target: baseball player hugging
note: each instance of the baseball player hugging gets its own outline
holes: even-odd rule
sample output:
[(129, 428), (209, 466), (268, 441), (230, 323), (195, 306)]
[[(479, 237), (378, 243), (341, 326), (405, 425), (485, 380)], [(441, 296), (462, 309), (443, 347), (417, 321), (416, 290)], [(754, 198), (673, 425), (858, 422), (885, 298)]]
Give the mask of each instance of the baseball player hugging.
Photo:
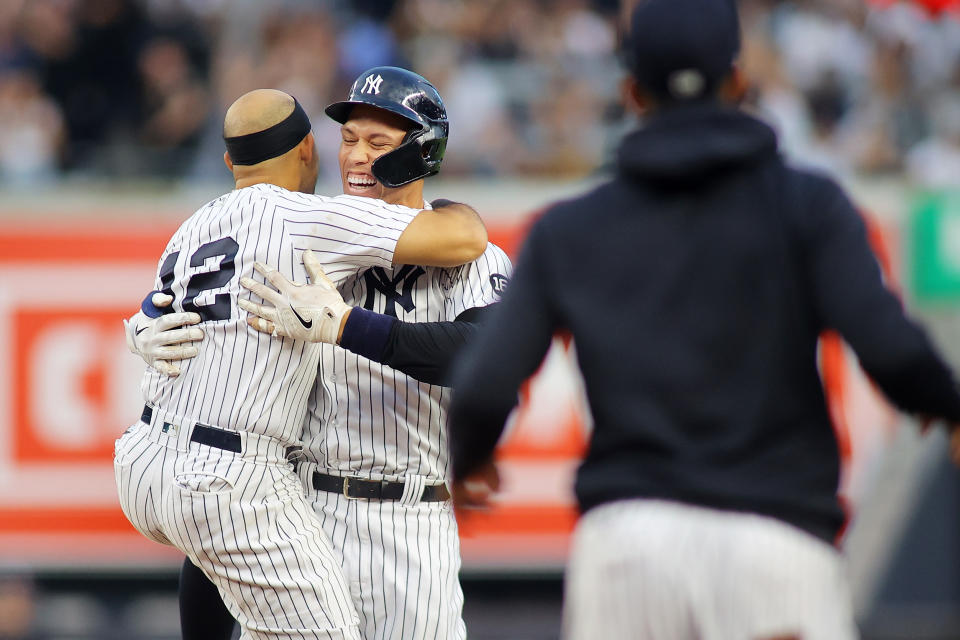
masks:
[[(360, 635), (367, 640), (467, 637), (462, 615), (463, 596), (458, 577), (460, 564), (459, 539), (447, 488), (449, 470), (445, 424), (451, 389), (441, 386), (442, 376), (424, 372), (442, 369), (474, 329), (477, 317), (499, 299), (511, 271), (510, 261), (499, 247), (489, 244), (473, 262), (449, 268), (432, 267), (417, 261), (369, 266), (325, 285), (319, 265), (310, 274), (314, 285), (302, 286), (303, 276), (272, 273), (269, 287), (244, 281), (264, 304), (241, 299), (239, 305), (251, 313), (247, 323), (261, 331), (302, 341), (322, 341), (314, 380), (301, 422), (304, 459), (296, 466), (308, 500), (332, 546), (359, 618)], [(444, 154), (450, 124), (437, 89), (416, 73), (393, 67), (377, 67), (360, 74), (345, 101), (330, 104), (325, 113), (342, 126), (339, 159), (343, 190), (353, 201), (427, 208), (423, 195), (424, 178), (437, 173)], [(282, 309), (339, 309), (340, 332), (313, 333)], [(397, 347), (392, 360), (383, 349), (389, 327), (399, 325), (428, 331), (431, 344), (447, 345), (439, 350), (420, 349), (413, 339)], [(192, 598), (181, 602), (181, 610), (212, 611), (218, 604)], [(135, 342), (134, 349), (161, 369), (166, 359)], [(184, 624), (185, 637), (204, 637)], [(229, 625), (214, 635), (229, 638)], [(315, 303), (306, 303), (313, 291), (320, 291)], [(335, 347), (342, 333), (347, 348)], [(155, 342), (165, 342), (161, 331)], [(188, 564), (183, 575), (193, 575)]]
[[(315, 496), (308, 500), (289, 457), (301, 443), (303, 426), (324, 346), (253, 331), (237, 307), (241, 278), (249, 284), (256, 271), (272, 283), (281, 278), (303, 281), (323, 264), (334, 285), (354, 282), (362, 269), (393, 269), (394, 260), (449, 267), (477, 257), (486, 245), (486, 234), (474, 211), (457, 204), (440, 211), (423, 211), (350, 195), (331, 198), (312, 195), (317, 173), (317, 158), (309, 120), (294, 99), (279, 91), (257, 90), (240, 97), (227, 112), (224, 125), (227, 165), (233, 173), (237, 188), (200, 208), (174, 234), (160, 260), (154, 288), (162, 295), (148, 297), (143, 306), (147, 312), (177, 312), (162, 325), (141, 311), (129, 321), (127, 334), (133, 349), (144, 353), (166, 326), (199, 323), (200, 327), (181, 329), (165, 357), (188, 358), (165, 368), (173, 377), (148, 368), (141, 383), (145, 403), (141, 417), (116, 443), (115, 467), (121, 507), (132, 524), (148, 539), (177, 547), (213, 582), (233, 617), (240, 621), (243, 638), (359, 638), (356, 608), (342, 570), (340, 554), (333, 551), (326, 531), (336, 531), (316, 517)], [(319, 333), (335, 333), (341, 318), (325, 309), (291, 306), (283, 311)], [(158, 310), (149, 301), (162, 298), (171, 306)]]

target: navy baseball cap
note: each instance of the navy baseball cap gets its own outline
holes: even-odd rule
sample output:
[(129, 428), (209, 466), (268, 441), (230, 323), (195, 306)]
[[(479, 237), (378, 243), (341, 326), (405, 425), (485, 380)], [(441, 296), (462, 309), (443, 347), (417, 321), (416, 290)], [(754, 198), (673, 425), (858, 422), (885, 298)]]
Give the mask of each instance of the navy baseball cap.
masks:
[(713, 96), (720, 83), (730, 72), (740, 49), (740, 30), (735, 0), (639, 0), (631, 19), (630, 30), (623, 42), (623, 56), (629, 71), (641, 86), (657, 98), (670, 102), (681, 102), (701, 100)]

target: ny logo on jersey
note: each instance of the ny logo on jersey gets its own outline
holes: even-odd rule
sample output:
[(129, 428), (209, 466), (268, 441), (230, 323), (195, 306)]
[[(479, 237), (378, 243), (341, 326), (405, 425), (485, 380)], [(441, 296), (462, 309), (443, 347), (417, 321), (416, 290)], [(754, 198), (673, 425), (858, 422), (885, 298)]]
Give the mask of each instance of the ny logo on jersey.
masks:
[[(375, 267), (364, 272), (363, 277), (367, 287), (367, 293), (363, 307), (368, 310), (374, 310), (374, 300), (377, 292), (383, 295), (386, 299), (383, 313), (392, 317), (397, 318), (396, 304), (398, 304), (408, 313), (415, 308), (412, 295), (412, 291), (418, 278), (426, 272), (421, 266), (405, 265), (396, 274), (392, 280), (381, 267)], [(396, 290), (398, 285), (401, 285), (400, 291)]]
[(369, 93), (380, 94), (380, 87), (384, 79), (379, 74), (374, 77), (373, 75), (367, 77), (364, 85), (360, 93), (371, 94)]

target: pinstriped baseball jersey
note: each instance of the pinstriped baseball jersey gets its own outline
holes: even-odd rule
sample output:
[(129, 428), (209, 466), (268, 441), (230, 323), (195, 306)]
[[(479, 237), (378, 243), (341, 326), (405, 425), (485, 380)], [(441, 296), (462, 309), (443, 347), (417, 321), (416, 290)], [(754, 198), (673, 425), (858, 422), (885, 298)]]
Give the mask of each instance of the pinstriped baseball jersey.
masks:
[[(181, 376), (167, 379), (149, 368), (142, 384), (143, 397), (151, 406), (117, 443), (114, 461), (121, 507), (128, 518), (147, 538), (179, 548), (216, 584), (229, 609), (242, 625), (244, 638), (323, 638), (329, 640), (358, 640), (357, 616), (340, 565), (291, 465), (286, 461), (286, 443), (299, 442), (308, 394), (316, 376), (319, 346), (266, 336), (250, 329), (236, 306), (240, 276), (252, 276), (255, 260), (275, 267), (287, 277), (304, 282), (302, 250), (314, 249), (332, 280), (341, 282), (362, 268), (391, 268), (396, 242), (417, 211), (368, 199), (345, 196), (330, 198), (295, 193), (263, 183), (234, 191), (209, 203), (188, 219), (173, 236), (159, 264), (156, 288), (174, 296), (174, 310), (200, 313), (205, 334), (196, 358), (181, 363)], [(206, 425), (238, 431), (236, 450), (202, 438)]]
[[(305, 454), (321, 467), (344, 475), (351, 474), (377, 479), (398, 480), (406, 476), (422, 476), (431, 484), (445, 483), (448, 473), (448, 462), (445, 415), (451, 392), (448, 388), (419, 382), (393, 369), (334, 346), (323, 345), (316, 384), (311, 396), (304, 434)], [(372, 267), (346, 280), (339, 288), (348, 304), (356, 305), (409, 322), (449, 321), (469, 308), (486, 306), (499, 300), (511, 270), (510, 260), (499, 247), (489, 243), (486, 251), (474, 262), (448, 269), (404, 265), (393, 268)]]
[(174, 416), (157, 410), (130, 428), (116, 443), (114, 465), (121, 508), (131, 523), (149, 540), (178, 547), (217, 587), (231, 614), (242, 624), (241, 638), (359, 640), (358, 617), (339, 560), (303, 491), (303, 487), (285, 456), (286, 447), (276, 439), (240, 431), (241, 453), (237, 453), (191, 441), (192, 429), (167, 427), (183, 423)]
[[(359, 616), (359, 630), (363, 640), (461, 640), (467, 636), (462, 618), (463, 594), (459, 583), (460, 549), (457, 525), (450, 502), (420, 502), (414, 505), (401, 501), (348, 499), (338, 492), (308, 491), (308, 498), (335, 550), (342, 559), (342, 569)], [(309, 481), (309, 476), (302, 475), (302, 480)]]
[(355, 275), (361, 267), (390, 269), (397, 239), (418, 211), (376, 200), (349, 196), (326, 197), (292, 192), (273, 185), (258, 184), (231, 192), (205, 205), (186, 221), (174, 235), (160, 260), (155, 288), (174, 296), (173, 310), (199, 312), (206, 338), (198, 344), (198, 357), (180, 362), (181, 376), (169, 379), (151, 368), (146, 371), (141, 388), (145, 401), (189, 420), (233, 430), (244, 430), (290, 442), (299, 442), (308, 393), (316, 373), (320, 346), (270, 337), (250, 329), (236, 305), (242, 275), (262, 280), (252, 269), (255, 260), (277, 268), (287, 277), (303, 282), (307, 280), (302, 264), (302, 250), (315, 250), (330, 278), (338, 284)]

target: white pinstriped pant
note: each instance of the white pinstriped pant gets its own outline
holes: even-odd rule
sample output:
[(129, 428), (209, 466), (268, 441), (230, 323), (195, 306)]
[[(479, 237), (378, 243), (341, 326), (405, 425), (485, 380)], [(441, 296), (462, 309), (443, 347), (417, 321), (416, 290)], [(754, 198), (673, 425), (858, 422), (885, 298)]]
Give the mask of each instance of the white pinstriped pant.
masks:
[[(420, 502), (415, 499), (399, 500), (376, 500), (350, 499), (340, 494), (310, 489), (306, 492), (334, 548), (341, 557), (343, 573), (349, 585), (360, 619), (360, 631), (364, 640), (463, 640), (467, 634), (462, 617), (463, 595), (458, 576), (461, 563), (458, 530), (450, 502)], [(300, 474), (305, 486), (311, 486), (310, 475), (317, 466), (312, 463), (302, 463)], [(423, 494), (423, 477), (414, 480), (416, 490), (410, 493)]]
[(800, 640), (851, 640), (857, 638), (848, 586), (840, 554), (831, 546), (799, 529), (769, 517), (703, 508), (670, 501), (633, 499), (609, 503), (588, 511), (577, 525), (566, 578), (563, 626), (565, 640), (608, 638), (644, 640), (764, 640), (770, 638), (796, 638)]
[(320, 524), (305, 497), (300, 480), (285, 459), (282, 442), (242, 433), (242, 453), (238, 454), (189, 441), (189, 427), (163, 430), (163, 423), (184, 424), (155, 410), (152, 427), (138, 422), (116, 442), (115, 467), (121, 507), (132, 524), (147, 538), (179, 548), (216, 584), (231, 614), (240, 622), (243, 639), (287, 639), (360, 640), (356, 615), (341, 569)]

